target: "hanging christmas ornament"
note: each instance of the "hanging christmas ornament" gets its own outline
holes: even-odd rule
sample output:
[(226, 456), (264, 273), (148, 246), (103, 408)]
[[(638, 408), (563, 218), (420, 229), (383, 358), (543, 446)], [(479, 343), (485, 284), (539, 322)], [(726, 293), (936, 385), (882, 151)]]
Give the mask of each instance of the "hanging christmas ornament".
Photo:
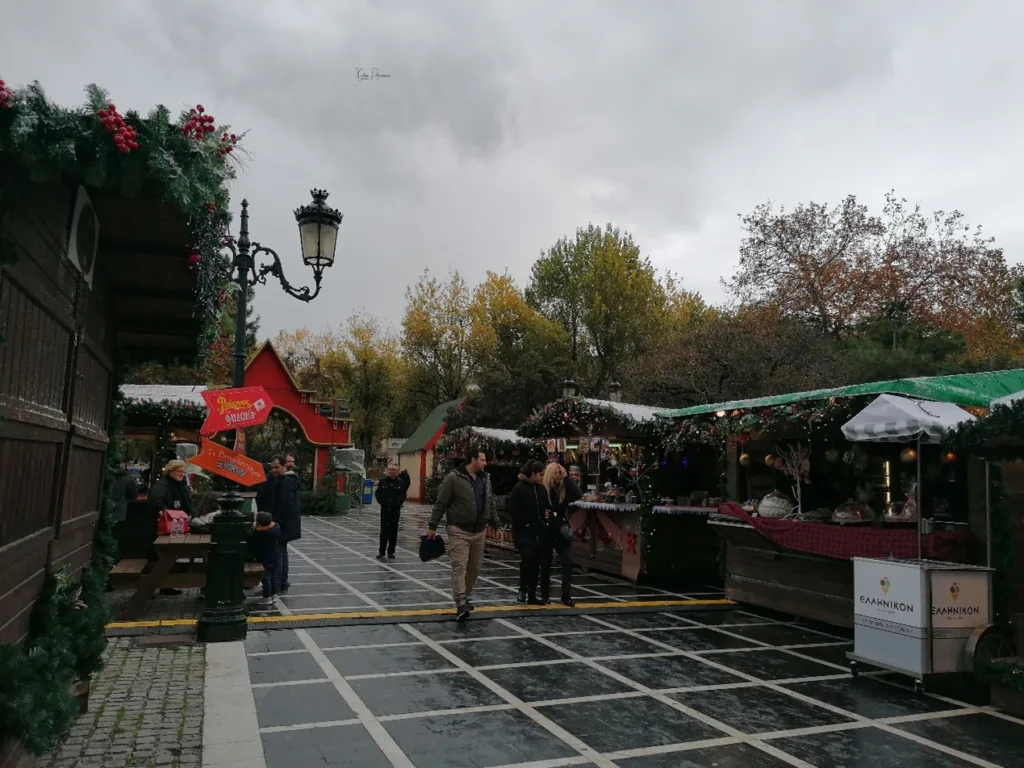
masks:
[(739, 460), (740, 465), (745, 467), (749, 465), (751, 460), (749, 454), (744, 453), (740, 455)]
[(913, 448), (908, 447), (903, 450), (900, 455), (900, 458), (903, 463), (910, 464), (916, 462), (918, 457), (917, 451)]
[(775, 458), (771, 453), (765, 456), (764, 462), (767, 466), (771, 467), (775, 467)]
[(825, 457), (827, 462), (834, 463), (840, 460), (840, 456), (839, 451), (831, 448), (825, 451)]
[(201, 254), (198, 250), (192, 250), (188, 252), (187, 261), (190, 266), (195, 266), (199, 265), (202, 259)]

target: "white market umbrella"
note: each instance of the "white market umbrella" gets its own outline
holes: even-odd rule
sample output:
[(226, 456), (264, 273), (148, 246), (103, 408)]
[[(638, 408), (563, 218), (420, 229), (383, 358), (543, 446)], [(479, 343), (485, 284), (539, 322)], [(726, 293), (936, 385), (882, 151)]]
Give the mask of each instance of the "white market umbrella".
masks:
[(974, 416), (958, 406), (951, 403), (914, 400), (899, 396), (882, 394), (842, 426), (843, 436), (852, 441), (895, 442), (907, 442), (938, 443), (948, 433), (964, 422), (976, 420)]

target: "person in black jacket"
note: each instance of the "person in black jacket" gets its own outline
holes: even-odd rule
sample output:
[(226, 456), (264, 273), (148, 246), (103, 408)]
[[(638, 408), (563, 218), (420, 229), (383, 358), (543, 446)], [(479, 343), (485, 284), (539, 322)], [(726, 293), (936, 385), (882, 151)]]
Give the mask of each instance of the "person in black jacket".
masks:
[(281, 529), (278, 523), (274, 522), (270, 513), (262, 511), (257, 514), (256, 521), (256, 526), (250, 536), (249, 543), (251, 551), (255, 557), (264, 567), (264, 574), (262, 582), (262, 594), (264, 607), (270, 607), (279, 586), (278, 571), (281, 547)]
[(548, 598), (550, 586), (550, 571), (553, 552), (557, 553), (561, 568), (561, 603), (573, 608), (575, 604), (571, 596), (571, 587), (573, 570), (572, 555), (572, 539), (566, 535), (572, 532), (568, 522), (568, 512), (570, 505), (582, 498), (581, 490), (560, 464), (553, 462), (548, 464), (544, 474), (543, 484), (547, 492), (552, 514), (548, 521), (548, 547), (541, 553), (540, 578), (541, 595), (544, 600)]
[(380, 531), (378, 559), (384, 559), (386, 555), (390, 559), (394, 559), (397, 541), (401, 508), (405, 501), (407, 492), (410, 485), (410, 477), (406, 471), (399, 472), (397, 464), (392, 463), (388, 465), (386, 475), (379, 481), (375, 496), (381, 508), (380, 519)]
[(289, 588), (289, 572), (288, 543), (301, 538), (300, 479), (294, 471), (287, 468), (285, 455), (277, 455), (271, 461), (271, 471), (275, 478), (270, 511), (275, 522), (279, 524), (281, 530), (280, 545), (280, 557), (278, 569), (278, 592), (286, 592)]
[(550, 512), (547, 492), (543, 485), (544, 463), (532, 459), (522, 467), (517, 484), (509, 496), (508, 503), (512, 516), (515, 547), (521, 555), (519, 601), (532, 605), (544, 605), (549, 601), (536, 597), (541, 559), (541, 554), (548, 545), (548, 519)]

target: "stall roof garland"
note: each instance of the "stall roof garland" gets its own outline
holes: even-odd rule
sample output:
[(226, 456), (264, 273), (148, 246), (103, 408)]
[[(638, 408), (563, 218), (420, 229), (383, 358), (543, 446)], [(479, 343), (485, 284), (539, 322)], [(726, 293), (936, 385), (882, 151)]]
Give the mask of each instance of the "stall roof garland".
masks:
[(225, 299), (224, 284), (225, 259), (219, 254), (229, 221), (227, 183), (236, 177), (237, 164), (231, 155), (242, 137), (219, 124), (199, 105), (173, 119), (168, 108), (158, 104), (145, 118), (131, 109), (121, 114), (105, 90), (94, 84), (86, 86), (87, 103), (78, 107), (63, 107), (50, 102), (38, 81), (22, 88), (0, 88), (0, 166), (8, 176), (21, 176), (35, 184), (65, 178), (95, 190), (110, 190), (123, 197), (138, 197), (156, 192), (188, 222), (190, 236), (189, 251), (181, 253), (182, 261), (197, 269), (196, 311), (204, 321), (198, 348), (202, 357), (218, 333), (221, 305)]
[(1003, 371), (914, 378), (861, 384), (835, 388), (733, 401), (660, 412), (660, 416), (671, 418), (685, 417), (727, 411), (756, 409), (815, 401), (887, 394), (894, 394), (929, 400), (955, 403), (962, 406), (988, 408), (992, 400), (1024, 390), (1024, 368)]
[(763, 434), (772, 435), (795, 433), (800, 436), (829, 436), (838, 432), (843, 423), (863, 404), (864, 398), (852, 398), (798, 403), (751, 410), (737, 409), (700, 414), (675, 421), (659, 420), (658, 427), (661, 433), (661, 441), (666, 450), (678, 450), (685, 444), (698, 444), (715, 445), (723, 443), (729, 438), (737, 438), (742, 442), (756, 438)]
[(961, 425), (947, 436), (943, 443), (944, 449), (962, 456), (972, 455), (996, 461), (1010, 461), (1024, 459), (1024, 398), (1005, 405), (995, 405), (987, 416)]
[(517, 436), (509, 432), (513, 439), (503, 439), (500, 434), (506, 430), (476, 429), (472, 427), (464, 427), (446, 432), (439, 438), (434, 447), (435, 469), (445, 472), (462, 462), (471, 448), (478, 447), (488, 455), (488, 460), (498, 463), (521, 464), (530, 458), (544, 459), (546, 455), (543, 448), (529, 440)]
[(565, 437), (576, 432), (597, 436), (615, 434), (616, 428), (643, 433), (653, 431), (655, 409), (644, 406), (635, 406), (607, 401), (593, 400), (581, 398), (562, 398), (546, 405), (534, 412), (517, 430), (520, 435), (531, 438)]
[(126, 426), (130, 432), (131, 427), (151, 427), (168, 428), (173, 426), (190, 427), (199, 427), (207, 416), (207, 408), (190, 400), (158, 400), (124, 399), (124, 409)]

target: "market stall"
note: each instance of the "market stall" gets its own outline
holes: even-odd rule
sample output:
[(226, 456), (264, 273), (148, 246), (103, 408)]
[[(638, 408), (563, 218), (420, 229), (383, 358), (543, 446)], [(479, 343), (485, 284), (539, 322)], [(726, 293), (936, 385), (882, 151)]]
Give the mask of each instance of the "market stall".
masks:
[[(843, 426), (843, 434), (852, 442), (915, 443), (916, 477), (905, 507), (898, 515), (904, 522), (915, 524), (919, 544), (917, 558), (854, 557), (854, 651), (848, 655), (852, 672), (856, 675), (860, 662), (913, 676), (919, 690), (929, 675), (972, 670), (972, 660), (964, 649), (975, 630), (989, 625), (992, 616), (991, 555), (989, 546), (984, 567), (924, 558), (920, 543), (923, 534), (933, 526), (938, 509), (924, 507), (921, 464), (922, 445), (941, 442), (942, 437), (962, 423), (974, 421), (975, 416), (950, 403), (926, 402), (882, 394)], [(990, 540), (986, 508), (986, 543)]]
[[(654, 408), (611, 400), (566, 397), (545, 406), (529, 418), (518, 433), (542, 442), (550, 460), (562, 463), (582, 490), (585, 497), (574, 505), (569, 522), (574, 532), (573, 559), (580, 567), (618, 575), (637, 581), (643, 577), (678, 580), (713, 580), (717, 566), (717, 542), (706, 526), (709, 493), (682, 494), (677, 474), (689, 467), (686, 457), (673, 452), (667, 457), (660, 444), (661, 431)], [(699, 466), (714, 467), (713, 461)], [(713, 480), (708, 479), (705, 487), (710, 488)]]
[[(917, 447), (890, 443), (850, 443), (842, 433), (842, 426), (880, 394), (904, 395), (978, 410), (1024, 386), (1024, 370), (900, 380), (725, 403), (672, 412), (678, 430), (690, 437), (718, 438), (725, 454), (726, 502), (709, 521), (726, 544), (726, 593), (728, 598), (840, 626), (854, 627), (854, 558), (930, 559), (963, 564), (985, 563), (986, 468), (983, 461), (930, 444)], [(915, 518), (909, 519), (919, 500), (930, 512), (929, 521), (919, 537)]]
[(517, 482), (519, 470), (526, 461), (532, 459), (544, 460), (546, 454), (543, 447), (511, 430), (480, 427), (462, 427), (446, 432), (439, 437), (433, 447), (433, 484), (439, 484), (446, 474), (463, 462), (471, 449), (478, 448), (484, 451), (488, 461), (486, 470), (490, 478), (498, 512), (503, 524), (500, 530), (487, 529), (488, 543), (506, 549), (513, 549), (511, 517), (506, 507), (507, 497)]

